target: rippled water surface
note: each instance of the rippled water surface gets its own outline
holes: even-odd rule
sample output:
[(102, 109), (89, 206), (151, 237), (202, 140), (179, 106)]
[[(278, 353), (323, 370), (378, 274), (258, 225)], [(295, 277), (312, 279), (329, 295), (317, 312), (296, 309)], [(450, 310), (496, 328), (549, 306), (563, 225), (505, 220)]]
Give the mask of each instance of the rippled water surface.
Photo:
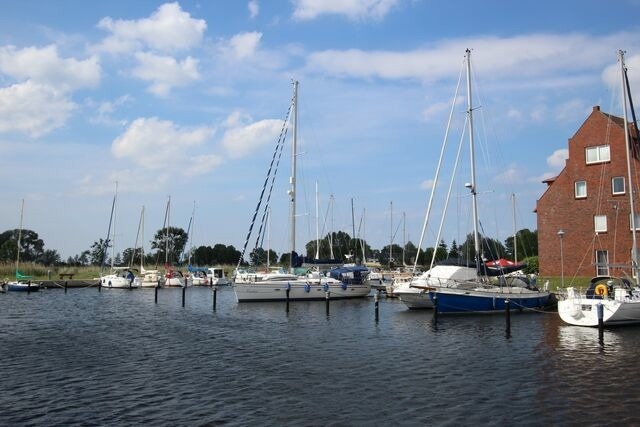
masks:
[(634, 327), (606, 330), (601, 342), (597, 330), (563, 326), (556, 313), (512, 315), (510, 335), (505, 334), (505, 316), (440, 316), (435, 322), (431, 311), (408, 311), (402, 303), (389, 299), (380, 301), (379, 321), (375, 322), (373, 298), (331, 302), (328, 316), (324, 302), (293, 302), (287, 315), (284, 303), (235, 303), (232, 288), (219, 289), (215, 312), (209, 288), (188, 288), (184, 308), (180, 289), (160, 289), (156, 305), (153, 290), (102, 290), (91, 289), (47, 290), (31, 294), (9, 293), (0, 295), (0, 382), (1, 386), (0, 425), (291, 425), (296, 426), (341, 425), (639, 425), (638, 411), (640, 328)]

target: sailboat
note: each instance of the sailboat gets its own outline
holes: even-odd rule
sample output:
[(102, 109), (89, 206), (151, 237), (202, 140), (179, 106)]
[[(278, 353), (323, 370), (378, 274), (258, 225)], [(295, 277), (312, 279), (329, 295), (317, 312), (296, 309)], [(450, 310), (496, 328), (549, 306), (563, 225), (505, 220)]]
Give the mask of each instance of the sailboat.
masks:
[[(632, 282), (633, 278), (597, 277), (592, 280), (588, 290), (583, 294), (573, 287), (568, 287), (566, 297), (558, 301), (558, 312), (561, 319), (569, 325), (596, 327), (602, 322), (603, 326), (635, 324), (640, 324), (640, 290), (636, 284)], [(629, 195), (630, 212), (635, 212), (630, 215), (632, 240), (631, 260), (632, 274), (637, 280), (639, 273), (636, 231), (637, 229), (634, 198), (633, 179), (631, 156), (632, 151), (627, 114), (628, 102), (633, 110), (624, 60), (624, 51), (618, 50), (618, 57), (622, 86), (622, 102), (623, 116), (622, 127), (625, 139), (627, 174), (630, 188)]]
[[(114, 265), (115, 257), (116, 212), (117, 211), (117, 181), (113, 200), (107, 236), (104, 244), (103, 251), (103, 260), (101, 270), (100, 285), (105, 288), (114, 288), (129, 289), (138, 288), (140, 285), (139, 279), (137, 279), (129, 267), (118, 267)], [(112, 247), (111, 256), (110, 270), (108, 274), (103, 274), (104, 267), (108, 246)]]
[(156, 269), (150, 270), (145, 269), (144, 264), (145, 259), (144, 244), (144, 231), (145, 209), (142, 205), (141, 211), (136, 239), (136, 243), (135, 247), (137, 248), (138, 236), (141, 236), (140, 253), (140, 272), (139, 277), (140, 287), (145, 288), (154, 288), (160, 286), (161, 273)]
[[(238, 302), (292, 300), (324, 300), (328, 295), (334, 299), (363, 297), (369, 294), (371, 287), (369, 283), (350, 283), (316, 272), (302, 276), (297, 276), (294, 272), (294, 268), (301, 262), (296, 252), (296, 200), (297, 196), (296, 179), (297, 135), (298, 81), (293, 82), (292, 115), (292, 165), (291, 176), (289, 181), (291, 186), (288, 192), (290, 196), (290, 225), (291, 229), (290, 254), (290, 271), (273, 275), (261, 276), (255, 276), (249, 279), (238, 280), (238, 276), (234, 277), (234, 291)], [(247, 242), (251, 233), (250, 229)]]
[[(490, 271), (482, 260), (479, 230), (477, 195), (478, 191), (475, 169), (473, 115), (471, 83), (471, 52), (467, 48), (465, 58), (467, 93), (467, 121), (469, 140), (470, 176), (471, 182), (465, 185), (471, 192), (473, 224), (473, 234), (475, 261), (463, 263), (453, 262), (435, 264), (433, 259), (429, 270), (411, 282), (410, 287), (417, 291), (410, 296), (424, 301), (427, 295), (432, 305), (439, 313), (481, 313), (504, 312), (507, 300), (510, 307), (521, 309), (544, 309), (549, 299), (549, 292), (541, 291), (527, 283), (507, 283), (501, 270)], [(488, 277), (493, 273), (500, 276), (497, 284)], [(410, 300), (409, 295), (400, 295), (400, 299), (406, 302)], [(432, 200), (430, 200), (428, 211), (430, 210)], [(425, 301), (425, 306), (430, 305)], [(442, 228), (441, 224), (439, 234)]]
[(19, 270), (21, 243), (21, 239), (23, 223), (24, 199), (22, 199), (21, 205), (20, 222), (20, 226), (18, 230), (17, 246), (16, 265), (15, 280), (6, 283), (4, 288), (9, 291), (25, 291), (27, 292), (40, 290), (38, 284), (32, 284), (29, 279), (32, 277), (21, 274)]
[(167, 203), (166, 211), (165, 216), (165, 268), (164, 287), (185, 287), (185, 281), (181, 271), (177, 270), (174, 270), (170, 263), (169, 254), (169, 247), (170, 213), (171, 197), (169, 196)]

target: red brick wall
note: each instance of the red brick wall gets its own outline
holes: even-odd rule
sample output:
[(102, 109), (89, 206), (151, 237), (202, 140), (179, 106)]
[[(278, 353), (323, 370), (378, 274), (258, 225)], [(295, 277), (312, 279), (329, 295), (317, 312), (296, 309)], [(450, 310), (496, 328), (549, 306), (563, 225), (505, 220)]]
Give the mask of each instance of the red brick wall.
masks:
[[(630, 227), (629, 184), (627, 174), (625, 140), (622, 127), (619, 123), (600, 111), (599, 107), (594, 107), (593, 111), (573, 137), (568, 140), (569, 155), (564, 168), (537, 202), (537, 217), (539, 265), (541, 276), (561, 276), (561, 243), (557, 232), (561, 229), (565, 232), (562, 244), (565, 283), (569, 282), (572, 276), (596, 276), (595, 250), (607, 250), (610, 264), (630, 264), (632, 241)], [(586, 147), (596, 146), (610, 144), (611, 162), (586, 165)], [(616, 176), (623, 176), (625, 183), (625, 195), (612, 195), (612, 178)], [(594, 230), (594, 215), (607, 215), (607, 232), (596, 234)], [(587, 181), (587, 198), (575, 199), (575, 181)], [(621, 268), (609, 270), (610, 275), (621, 274)], [(634, 192), (635, 206), (638, 213), (638, 193)], [(633, 164), (638, 167), (638, 162), (632, 157)], [(630, 275), (630, 268), (622, 269)]]

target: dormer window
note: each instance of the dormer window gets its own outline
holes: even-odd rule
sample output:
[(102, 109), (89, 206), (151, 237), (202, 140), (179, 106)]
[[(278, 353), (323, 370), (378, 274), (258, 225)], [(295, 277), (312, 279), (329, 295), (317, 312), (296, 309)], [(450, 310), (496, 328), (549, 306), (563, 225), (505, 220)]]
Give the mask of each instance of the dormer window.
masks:
[(610, 147), (607, 143), (607, 145), (603, 145), (591, 147), (586, 147), (586, 163), (589, 164), (599, 163), (606, 162), (610, 161)]

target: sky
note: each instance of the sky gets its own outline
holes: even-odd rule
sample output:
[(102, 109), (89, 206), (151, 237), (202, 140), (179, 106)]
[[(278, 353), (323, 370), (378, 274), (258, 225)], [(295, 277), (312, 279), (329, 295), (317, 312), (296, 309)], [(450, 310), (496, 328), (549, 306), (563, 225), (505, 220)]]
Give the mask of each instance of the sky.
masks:
[[(170, 225), (186, 229), (192, 218), (192, 246), (223, 244), (242, 248), (292, 95), (294, 79), (299, 82), (297, 250), (316, 237), (316, 223), (322, 233), (341, 230), (365, 239), (374, 249), (411, 240), (418, 245), (451, 110), (449, 146), (457, 147), (464, 124), (466, 92), (454, 99), (467, 47), (471, 52), (480, 222), (486, 235), (503, 241), (516, 229), (536, 230), (535, 203), (545, 190), (544, 179), (555, 176), (565, 164), (568, 141), (597, 104), (606, 112), (621, 116), (617, 51), (623, 49), (634, 95), (640, 82), (640, 0), (550, 2), (397, 0), (150, 1), (15, 0), (3, 2), (0, 17), (0, 226), (4, 230), (19, 228), (21, 199), (25, 201), (23, 227), (37, 232), (48, 249), (56, 249), (63, 259), (74, 256), (106, 236), (116, 184), (118, 189), (115, 239), (116, 252), (135, 245), (142, 205), (145, 210), (142, 242), (148, 250), (153, 234), (164, 225), (166, 202), (171, 198)], [(280, 253), (289, 249), (288, 184), (292, 154), (286, 146), (271, 197), (268, 246)], [(461, 160), (440, 236), (446, 243), (461, 242), (470, 231), (467, 180), (469, 161)], [(434, 247), (449, 185), (448, 172), (456, 162), (446, 156), (433, 198), (434, 204), (422, 247)]]

